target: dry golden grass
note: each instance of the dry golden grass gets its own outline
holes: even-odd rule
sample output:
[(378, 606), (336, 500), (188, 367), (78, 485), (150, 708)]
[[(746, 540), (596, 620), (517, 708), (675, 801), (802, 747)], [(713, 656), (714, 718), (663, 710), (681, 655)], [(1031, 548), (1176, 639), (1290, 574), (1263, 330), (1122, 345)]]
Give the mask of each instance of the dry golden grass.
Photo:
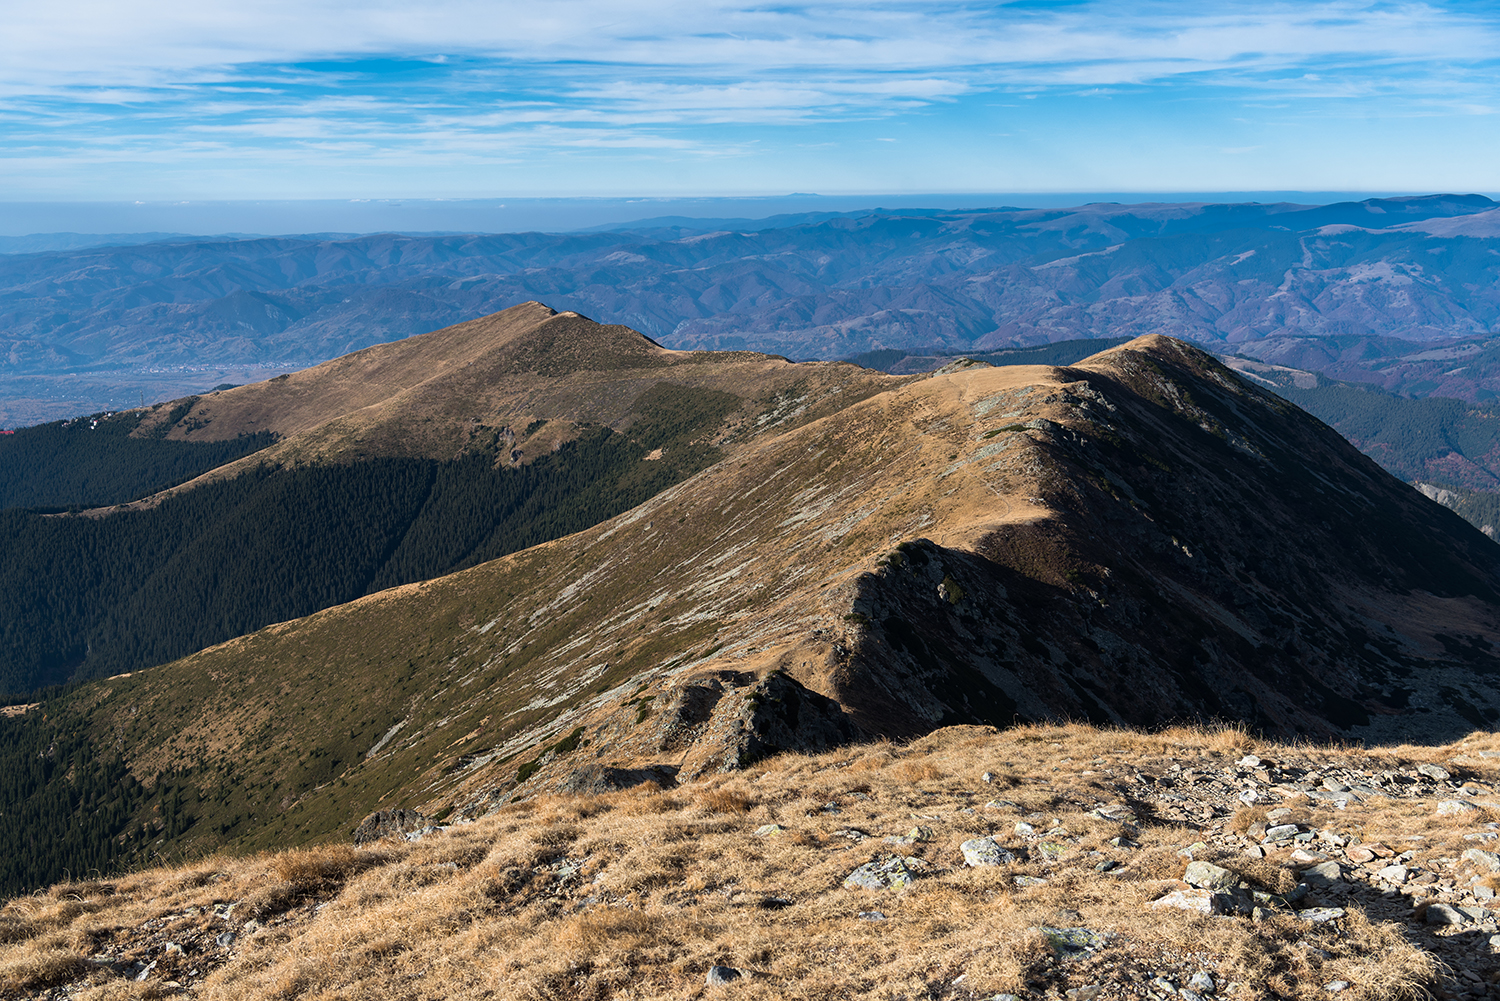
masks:
[[(1247, 751), (1288, 757), (1299, 749), (1252, 742), (1242, 732), (1186, 729), (1153, 735), (1065, 726), (945, 729), (904, 747), (886, 743), (762, 761), (753, 771), (665, 791), (650, 786), (587, 798), (539, 797), (413, 844), (336, 845), (250, 858), (215, 857), (185, 868), (144, 871), (101, 883), (80, 882), (9, 902), (0, 912), (0, 995), (20, 997), (62, 981), (96, 999), (147, 997), (162, 981), (201, 966), (194, 994), (212, 1001), (259, 999), (518, 998), (614, 1001), (717, 996), (703, 981), (710, 965), (731, 965), (751, 973), (733, 992), (744, 999), (978, 998), (1124, 980), (1184, 954), (1243, 987), (1241, 997), (1325, 998), (1321, 984), (1340, 978), (1355, 984), (1341, 999), (1419, 998), (1435, 985), (1438, 968), (1396, 925), (1368, 920), (1356, 907), (1339, 929), (1286, 918), (1206, 918), (1148, 907), (1181, 876), (1197, 830), (1170, 823), (1141, 823), (1133, 847), (1114, 847), (1121, 825), (1086, 815), (1089, 805), (1117, 799), (1109, 768), (1132, 770), (1172, 759), (1230, 763)], [(1011, 829), (1022, 816), (1062, 829), (1066, 850), (1059, 860), (976, 870), (963, 864), (959, 842), (983, 834), (1014, 845)], [(1458, 854), (1460, 827), (1392, 800), (1339, 815), (1337, 824), (1392, 838), (1411, 829), (1431, 832), (1423, 852)], [(858, 865), (892, 852), (923, 858), (929, 868), (909, 889), (882, 892), (845, 889), (841, 882)], [(1090, 958), (1062, 963), (1038, 928), (1082, 925), (1107, 935), (1107, 946)], [(1284, 893), (1296, 878), (1277, 860), (1198, 851), (1261, 886)], [(84, 958), (102, 950), (138, 962), (161, 960), (157, 979), (140, 985)], [(921, 825), (932, 839), (897, 847), (883, 841)], [(1222, 826), (1242, 829), (1265, 816), (1252, 808)], [(232, 955), (213, 946), (215, 934), (237, 930)], [(188, 942), (181, 960), (163, 954), (166, 940)], [(1045, 885), (1017, 887), (1017, 875), (1045, 876)], [(1101, 857), (1121, 864), (1106, 877), (1095, 871)], [(984, 807), (999, 791), (1016, 809)], [(780, 824), (780, 834), (754, 835), (765, 824)]]

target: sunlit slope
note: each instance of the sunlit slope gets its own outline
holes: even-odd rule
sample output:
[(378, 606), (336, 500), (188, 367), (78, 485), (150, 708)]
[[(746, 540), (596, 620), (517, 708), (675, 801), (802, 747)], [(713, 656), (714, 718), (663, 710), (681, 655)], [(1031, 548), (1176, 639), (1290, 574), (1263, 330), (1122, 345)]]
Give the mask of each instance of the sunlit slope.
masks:
[(744, 352), (682, 352), (665, 350), (631, 328), (603, 324), (533, 302), (438, 331), (368, 348), (300, 372), (164, 406), (139, 432), (165, 434), (169, 439), (214, 440), (269, 429), (282, 441), (246, 462), (346, 461), (374, 456), (446, 459), (477, 449), (499, 449), (505, 462), (524, 462), (578, 435), (580, 426), (600, 425), (624, 431), (639, 396), (660, 382), (733, 393), (745, 401), (741, 419), (759, 417), (776, 394), (792, 389), (798, 416), (832, 401), (852, 385), (892, 385), (891, 378), (849, 365), (793, 365), (777, 357)]
[(445, 578), (391, 590), (215, 647), (170, 665), (88, 687), (46, 710), (52, 723), (83, 718), (96, 748), (119, 748), (135, 774), (192, 788), (174, 845), (261, 847), (344, 837), (367, 810), (396, 805), (474, 815), (521, 788), (607, 788), (653, 774), (663, 781), (741, 765), (779, 747), (818, 747), (860, 735), (908, 736), (946, 724), (1069, 717), (1144, 726), (1195, 716), (1237, 719), (1265, 732), (1376, 740), (1442, 737), (1481, 726), (1498, 712), (1486, 678), (1500, 634), (1493, 544), (1457, 517), (1390, 477), (1320, 423), (1179, 342), (1146, 337), (1067, 368), (963, 366), (878, 394), (800, 428), (747, 441), (730, 457), (602, 525)]

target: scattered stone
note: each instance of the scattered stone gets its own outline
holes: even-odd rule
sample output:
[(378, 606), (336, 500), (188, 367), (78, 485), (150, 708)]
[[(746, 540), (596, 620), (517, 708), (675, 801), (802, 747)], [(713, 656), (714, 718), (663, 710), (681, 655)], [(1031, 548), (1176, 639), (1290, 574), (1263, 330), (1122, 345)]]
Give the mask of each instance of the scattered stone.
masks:
[(729, 984), (743, 977), (742, 971), (736, 968), (725, 966), (716, 965), (711, 967), (707, 974), (706, 981), (707, 986), (721, 986)]
[(1058, 956), (1065, 959), (1080, 958), (1098, 950), (1105, 944), (1104, 936), (1085, 927), (1060, 927), (1041, 926), (1037, 929), (1042, 933)]
[(1307, 864), (1322, 862), (1327, 860), (1328, 856), (1322, 853), (1299, 848), (1291, 853), (1290, 859), (1295, 862)]
[(1417, 767), (1416, 771), (1420, 774), (1439, 782), (1446, 781), (1450, 778), (1450, 773), (1445, 769), (1440, 766), (1433, 764), (1423, 764)]
[(1047, 885), (1048, 881), (1043, 878), (1021, 875), (1014, 877), (1014, 884), (1019, 887), (1038, 887)]
[(999, 845), (992, 838), (976, 838), (962, 843), (960, 848), (966, 863), (972, 867), (997, 866), (1011, 864), (1017, 861), (1016, 856)]
[(991, 809), (1018, 809), (1018, 805), (1014, 802), (996, 799), (998, 800), (992, 800), (986, 803), (985, 807)]
[(1258, 767), (1262, 764), (1262, 759), (1254, 754), (1247, 754), (1237, 762), (1237, 767), (1248, 770)]
[(1170, 980), (1164, 977), (1159, 976), (1150, 981), (1150, 986), (1161, 992), (1169, 994), (1176, 994), (1177, 988), (1175, 984)]
[(993, 774), (987, 771), (982, 774), (981, 779), (984, 782), (988, 784), (993, 782), (994, 778)]
[(862, 920), (873, 921), (883, 921), (887, 920), (887, 916), (883, 912), (877, 911), (866, 911), (858, 913), (857, 917)]
[(1307, 922), (1320, 924), (1344, 918), (1346, 912), (1344, 908), (1334, 907), (1314, 907), (1295, 912), (1299, 918)]
[(1035, 828), (1032, 824), (1024, 822), (1018, 822), (1014, 828), (1015, 834), (1024, 836), (1035, 833)]
[(1350, 986), (1350, 982), (1343, 980), (1334, 980), (1324, 985), (1324, 990), (1335, 993), (1340, 992), (1346, 989)]
[(1101, 873), (1106, 873), (1112, 871), (1122, 865), (1118, 861), (1111, 859), (1107, 859), (1095, 865), (1094, 871)]
[(1376, 857), (1375, 853), (1367, 848), (1360, 846), (1353, 846), (1346, 849), (1344, 853), (1346, 858), (1352, 862), (1359, 864), (1363, 864), (1373, 861)]
[(227, 949), (231, 948), (237, 937), (236, 933), (232, 931), (226, 931), (218, 934), (215, 940), (217, 945), (221, 948)]
[(1163, 909), (1170, 908), (1186, 910), (1205, 915), (1213, 915), (1222, 913), (1224, 907), (1220, 896), (1209, 889), (1174, 890), (1151, 904), (1152, 909)]
[(1473, 814), (1480, 812), (1481, 808), (1474, 804), (1458, 800), (1450, 800), (1439, 802), (1436, 812), (1438, 816), (1456, 816)]
[(1203, 1001), (1202, 995), (1189, 988), (1185, 987), (1178, 990), (1178, 997), (1184, 1001)]
[(1094, 1001), (1102, 991), (1102, 985), (1095, 984), (1067, 990), (1064, 995), (1073, 1001)]
[(1442, 903), (1434, 903), (1427, 907), (1424, 916), (1425, 923), (1431, 925), (1459, 925), (1466, 922), (1467, 916), (1452, 906)]
[(1302, 872), (1302, 879), (1315, 886), (1327, 886), (1341, 882), (1343, 875), (1341, 868), (1336, 861), (1328, 861), (1310, 867)]
[(1192, 887), (1214, 891), (1222, 891), (1234, 887), (1239, 881), (1240, 877), (1232, 871), (1204, 861), (1196, 861), (1189, 863), (1182, 879)]
[(1478, 849), (1468, 849), (1463, 853), (1462, 858), (1489, 872), (1500, 872), (1500, 856), (1495, 853)]
[(1405, 865), (1393, 864), (1378, 870), (1375, 875), (1379, 878), (1395, 885), (1403, 885), (1409, 877), (1409, 871)]
[(906, 838), (913, 842), (928, 842), (934, 840), (935, 834), (932, 828), (924, 826), (916, 826), (907, 833)]
[(1271, 843), (1290, 840), (1300, 832), (1296, 824), (1284, 824), (1272, 827), (1266, 830), (1262, 843)]
[(1208, 972), (1201, 971), (1194, 974), (1188, 981), (1188, 986), (1198, 992), (1211, 994), (1215, 992), (1216, 988), (1216, 984), (1212, 976)]
[(1200, 841), (1192, 844), (1178, 852), (1179, 856), (1187, 857), (1191, 859), (1198, 853), (1202, 852), (1208, 849), (1206, 843)]
[(786, 829), (780, 825), (773, 823), (763, 825), (755, 830), (754, 834), (757, 836), (766, 837), (778, 835), (784, 832)]
[(136, 982), (145, 982), (156, 968), (158, 964), (158, 960), (153, 960), (143, 968), (139, 972), (135, 977)]
[(845, 888), (853, 888), (878, 890), (903, 888), (910, 885), (916, 879), (916, 873), (907, 865), (911, 860), (893, 856), (880, 861), (874, 861), (859, 867), (846, 878), (843, 884)]

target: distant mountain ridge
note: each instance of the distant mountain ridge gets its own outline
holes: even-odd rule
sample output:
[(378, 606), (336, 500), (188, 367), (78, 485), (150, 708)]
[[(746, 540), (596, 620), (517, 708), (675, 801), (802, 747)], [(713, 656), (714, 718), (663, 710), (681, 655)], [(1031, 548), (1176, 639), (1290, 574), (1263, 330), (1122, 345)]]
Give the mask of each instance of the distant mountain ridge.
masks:
[[(1326, 205), (1096, 204), (1064, 209), (888, 210), (788, 218), (766, 228), (693, 230), (684, 219), (648, 220), (641, 228), (580, 233), (185, 241), (0, 256), (0, 374), (13, 377), (97, 372), (199, 364), (310, 364), (533, 300), (631, 326), (671, 348), (759, 350), (799, 358), (837, 358), (877, 349), (980, 351), (1074, 339), (1164, 334), (1291, 365), (1286, 356), (1336, 338), (1347, 356), (1354, 342), (1492, 340), (1500, 329), (1500, 236), (1496, 203), (1478, 195), (1435, 195)], [(1500, 369), (1484, 369), (1443, 388), (1443, 393), (1500, 392)], [(705, 227), (743, 220), (701, 220)]]

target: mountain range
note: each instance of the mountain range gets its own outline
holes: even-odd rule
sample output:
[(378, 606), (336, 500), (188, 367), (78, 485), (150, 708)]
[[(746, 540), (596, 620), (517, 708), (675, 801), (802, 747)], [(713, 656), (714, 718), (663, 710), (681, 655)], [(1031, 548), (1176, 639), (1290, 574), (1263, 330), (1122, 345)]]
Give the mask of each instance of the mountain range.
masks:
[[(1492, 679), (1500, 635), (1500, 548), (1455, 514), (1388, 474), (1323, 423), (1179, 339), (1143, 336), (1066, 365), (995, 366), (964, 359), (932, 373), (895, 376), (843, 363), (799, 363), (755, 353), (672, 352), (635, 331), (530, 303), (444, 330), (368, 349), (287, 377), (135, 411), (111, 433), (164, 451), (268, 435), (274, 443), (193, 476), (163, 459), (176, 484), (125, 504), (7, 512), (6, 653), (15, 705), (0, 722), (2, 828), (10, 890), (159, 853), (246, 850), (344, 839), (367, 812), (400, 807), (426, 818), (475, 817), (522, 796), (685, 782), (787, 750), (813, 751), (863, 738), (913, 738), (941, 726), (1077, 719), (1131, 728), (1216, 718), (1279, 736), (1373, 742), (1452, 739), (1500, 720)], [(33, 695), (23, 679), (73, 683)], [(84, 441), (109, 426), (71, 428)]]
[(632, 326), (670, 348), (768, 351), (794, 358), (840, 358), (871, 350), (970, 352), (1080, 338), (1162, 334), (1346, 380), (1374, 381), (1398, 392), (1487, 399), (1500, 389), (1493, 337), (1500, 319), (1500, 207), (1483, 196), (1432, 195), (1313, 206), (1286, 204), (1095, 204), (1066, 209), (887, 210), (785, 217), (749, 226), (746, 220), (647, 220), (622, 230), (556, 234), (181, 239), (0, 256), (0, 369), (10, 402), (0, 419), (20, 425), (57, 413), (42, 403), (66, 395), (75, 413), (124, 408), (124, 398), (165, 388), (148, 370), (177, 370), (176, 396), (229, 380), (203, 369), (273, 365), (296, 368), (533, 300)]

